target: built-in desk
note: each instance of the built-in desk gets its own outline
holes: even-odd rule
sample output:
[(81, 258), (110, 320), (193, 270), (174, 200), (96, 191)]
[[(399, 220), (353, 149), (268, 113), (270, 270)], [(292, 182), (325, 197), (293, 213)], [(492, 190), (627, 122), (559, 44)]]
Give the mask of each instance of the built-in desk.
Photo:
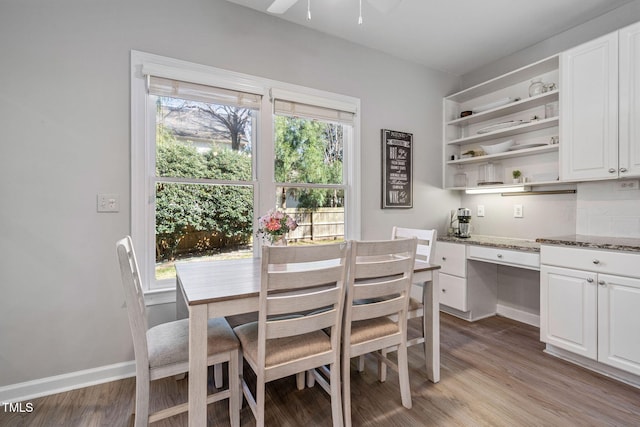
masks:
[[(540, 244), (533, 240), (519, 239), (491, 236), (473, 236), (469, 238), (461, 238), (453, 236), (441, 236), (436, 245), (436, 262), (441, 265), (440, 278), (441, 295), (440, 293), (441, 310), (470, 321), (473, 321), (498, 314), (538, 326), (539, 322), (538, 299), (539, 292), (538, 287), (540, 263)], [(528, 280), (529, 286), (523, 286), (533, 307), (527, 310), (501, 305), (498, 296), (498, 289), (500, 266), (517, 268), (517, 280), (507, 276), (509, 281), (514, 283)]]

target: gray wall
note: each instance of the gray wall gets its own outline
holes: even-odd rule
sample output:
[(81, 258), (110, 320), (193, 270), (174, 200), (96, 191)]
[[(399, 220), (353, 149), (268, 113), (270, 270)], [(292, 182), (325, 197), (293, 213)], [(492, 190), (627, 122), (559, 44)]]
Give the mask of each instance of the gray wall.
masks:
[[(132, 346), (115, 253), (115, 241), (130, 232), (130, 133), (129, 52), (133, 49), (358, 97), (362, 100), (362, 237), (368, 239), (390, 236), (392, 224), (417, 227), (444, 227), (443, 214), (459, 205), (459, 195), (441, 190), (441, 98), (457, 89), (458, 79), (219, 0), (168, 1), (164, 0), (61, 1), (3, 0), (0, 6), (0, 122), (3, 136), (0, 146), (0, 261), (2, 265), (2, 297), (0, 301), (0, 387), (23, 382), (133, 360)], [(411, 210), (380, 210), (380, 131), (381, 127), (414, 133), (415, 205)], [(96, 214), (96, 193), (118, 193), (121, 197), (120, 213)], [(152, 322), (166, 320), (174, 313), (171, 305), (152, 308)]]

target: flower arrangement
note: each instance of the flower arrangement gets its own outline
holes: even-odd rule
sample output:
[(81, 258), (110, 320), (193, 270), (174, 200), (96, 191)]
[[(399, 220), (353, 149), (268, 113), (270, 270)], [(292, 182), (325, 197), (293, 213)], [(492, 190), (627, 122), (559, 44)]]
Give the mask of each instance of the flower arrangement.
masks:
[(263, 238), (267, 238), (272, 244), (285, 236), (288, 232), (296, 229), (298, 225), (294, 219), (283, 211), (278, 209), (272, 209), (258, 219), (258, 235), (262, 235)]

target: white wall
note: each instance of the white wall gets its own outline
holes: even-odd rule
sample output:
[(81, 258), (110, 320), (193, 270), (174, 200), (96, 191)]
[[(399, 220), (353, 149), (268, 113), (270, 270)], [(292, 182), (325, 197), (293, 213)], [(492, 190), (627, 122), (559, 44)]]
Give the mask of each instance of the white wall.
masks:
[[(4, 0), (0, 6), (0, 122), (3, 136), (0, 146), (0, 259), (3, 279), (0, 306), (0, 387), (131, 360), (133, 353), (115, 253), (115, 241), (130, 231), (130, 131), (129, 54), (134, 49), (348, 95), (362, 99), (362, 238), (388, 237), (393, 224), (418, 227), (444, 226), (443, 213), (458, 206), (460, 196), (439, 189), (441, 177), (441, 98), (457, 89), (458, 79), (219, 0), (138, 0), (86, 1)], [(381, 127), (414, 133), (415, 207), (409, 210), (380, 210), (380, 131)], [(121, 212), (113, 214), (96, 214), (96, 193), (118, 193), (121, 197)], [(151, 320), (155, 322), (170, 316), (171, 307), (155, 308)]]

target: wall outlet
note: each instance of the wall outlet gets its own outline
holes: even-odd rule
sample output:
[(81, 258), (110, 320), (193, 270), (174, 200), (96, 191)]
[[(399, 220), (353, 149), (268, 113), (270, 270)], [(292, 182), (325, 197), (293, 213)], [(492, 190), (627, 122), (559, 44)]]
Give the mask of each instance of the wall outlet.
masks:
[(97, 194), (97, 212), (119, 212), (119, 194)]
[(638, 180), (621, 180), (616, 182), (616, 190), (619, 191), (638, 190), (640, 187), (640, 181)]
[(485, 209), (484, 205), (477, 205), (477, 217), (484, 217), (485, 215)]
[(523, 205), (513, 205), (513, 214), (514, 218), (523, 218)]

